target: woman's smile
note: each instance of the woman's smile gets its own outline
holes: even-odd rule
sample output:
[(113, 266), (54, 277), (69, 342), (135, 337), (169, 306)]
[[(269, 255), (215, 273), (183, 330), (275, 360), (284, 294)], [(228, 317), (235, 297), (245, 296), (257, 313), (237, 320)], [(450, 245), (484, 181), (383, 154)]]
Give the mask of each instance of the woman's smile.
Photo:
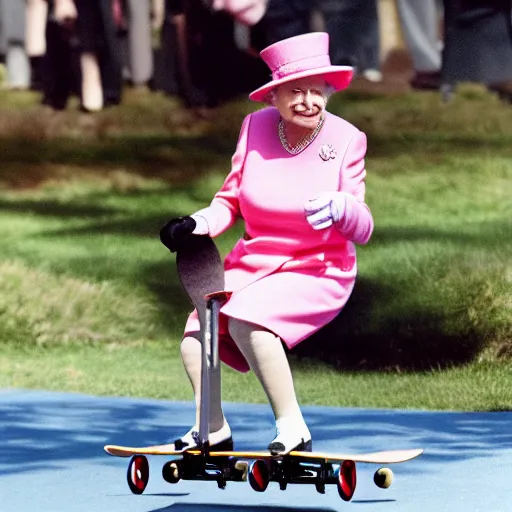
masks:
[(317, 108), (317, 110), (313, 112), (303, 111), (294, 110), (295, 115), (296, 115), (307, 118), (312, 118), (317, 117), (320, 113), (320, 112)]
[(315, 108), (311, 110), (303, 110), (296, 108), (292, 110), (292, 115), (290, 121), (296, 125), (301, 126), (308, 129), (314, 129), (320, 120), (323, 110), (318, 108)]
[(319, 107), (315, 107), (311, 109), (306, 109), (301, 105), (293, 107), (293, 110), (296, 114), (304, 116), (309, 117), (317, 115), (320, 111)]

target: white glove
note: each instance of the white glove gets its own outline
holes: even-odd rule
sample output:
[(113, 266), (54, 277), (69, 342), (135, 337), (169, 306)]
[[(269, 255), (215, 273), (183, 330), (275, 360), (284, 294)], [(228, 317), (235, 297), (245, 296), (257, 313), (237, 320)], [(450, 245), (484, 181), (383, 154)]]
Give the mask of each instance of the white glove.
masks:
[(315, 198), (310, 200), (304, 205), (304, 209), (307, 220), (314, 230), (322, 230), (340, 222), (345, 217), (346, 203), (346, 198), (343, 192), (332, 191), (334, 192), (326, 192)]
[(195, 220), (196, 223), (196, 227), (194, 229), (193, 234), (196, 235), (209, 235), (209, 227), (207, 221), (204, 217), (197, 213), (190, 216)]

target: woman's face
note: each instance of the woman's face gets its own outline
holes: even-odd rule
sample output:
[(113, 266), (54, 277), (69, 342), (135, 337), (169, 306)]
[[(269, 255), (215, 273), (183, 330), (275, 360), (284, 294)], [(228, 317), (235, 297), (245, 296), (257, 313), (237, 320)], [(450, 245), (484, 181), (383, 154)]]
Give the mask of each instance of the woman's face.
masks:
[(326, 84), (323, 78), (316, 77), (310, 77), (296, 80), (284, 84), (274, 89), (273, 105), (279, 110), (280, 114), (284, 121), (306, 129), (315, 129), (326, 106)]

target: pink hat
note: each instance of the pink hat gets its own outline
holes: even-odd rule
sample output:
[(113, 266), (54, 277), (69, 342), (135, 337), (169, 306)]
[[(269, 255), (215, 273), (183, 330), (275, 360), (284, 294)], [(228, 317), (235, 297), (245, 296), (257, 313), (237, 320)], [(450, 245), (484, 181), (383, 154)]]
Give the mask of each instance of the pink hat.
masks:
[(331, 65), (328, 49), (329, 45), (329, 37), (327, 33), (319, 32), (314, 32), (292, 37), (275, 43), (262, 50), (260, 54), (262, 58), (269, 67), (272, 73), (272, 81), (252, 92), (248, 97), (254, 101), (264, 101), (268, 93), (277, 86), (290, 81), (311, 76), (321, 76), (337, 91), (347, 88), (353, 76), (353, 68), (349, 66), (335, 66)]

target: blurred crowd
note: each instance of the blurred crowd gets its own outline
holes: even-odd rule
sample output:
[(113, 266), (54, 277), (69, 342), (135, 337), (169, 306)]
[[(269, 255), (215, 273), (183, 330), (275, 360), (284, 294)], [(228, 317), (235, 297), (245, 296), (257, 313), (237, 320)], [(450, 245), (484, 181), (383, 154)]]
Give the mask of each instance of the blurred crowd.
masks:
[(42, 102), (57, 110), (65, 109), (71, 96), (79, 97), (81, 110), (92, 112), (120, 103), (125, 86), (144, 87), (179, 96), (188, 107), (197, 109), (213, 107), (239, 94), (250, 91), (268, 80), (268, 70), (258, 57), (259, 51), (273, 42), (314, 30), (329, 32), (332, 64), (355, 66), (358, 76), (371, 82), (382, 81), (382, 27), (379, 2), (393, 2), (403, 39), (415, 70), (410, 82), (412, 88), (452, 91), (458, 82), (480, 82), (508, 102), (512, 102), (512, 0), (66, 0), (0, 0), (0, 58), (5, 66), (5, 86), (14, 89), (34, 89), (42, 92)]

